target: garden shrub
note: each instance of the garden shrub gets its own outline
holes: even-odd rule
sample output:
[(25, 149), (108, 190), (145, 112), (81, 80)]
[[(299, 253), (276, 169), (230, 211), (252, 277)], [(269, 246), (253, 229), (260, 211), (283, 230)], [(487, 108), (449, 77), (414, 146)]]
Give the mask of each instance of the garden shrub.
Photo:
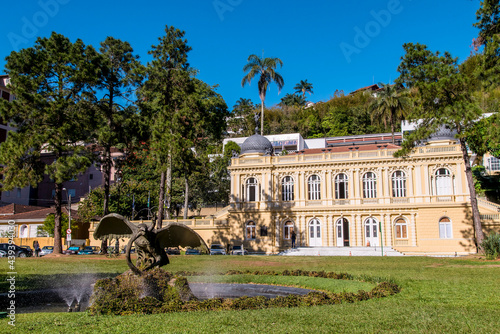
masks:
[(483, 250), (487, 259), (492, 260), (496, 259), (499, 257), (500, 253), (500, 235), (496, 233), (491, 233), (493, 234), (490, 234), (485, 238), (481, 244), (481, 247)]

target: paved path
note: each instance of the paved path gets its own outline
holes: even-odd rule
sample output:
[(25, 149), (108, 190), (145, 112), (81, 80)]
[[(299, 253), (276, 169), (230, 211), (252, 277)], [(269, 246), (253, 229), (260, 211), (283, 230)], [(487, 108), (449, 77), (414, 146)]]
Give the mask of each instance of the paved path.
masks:
[[(382, 256), (382, 251), (380, 247), (299, 247), (295, 249), (289, 249), (278, 254), (278, 255), (289, 256)], [(384, 246), (383, 249), (383, 256), (404, 256), (404, 254), (394, 250), (390, 247)]]

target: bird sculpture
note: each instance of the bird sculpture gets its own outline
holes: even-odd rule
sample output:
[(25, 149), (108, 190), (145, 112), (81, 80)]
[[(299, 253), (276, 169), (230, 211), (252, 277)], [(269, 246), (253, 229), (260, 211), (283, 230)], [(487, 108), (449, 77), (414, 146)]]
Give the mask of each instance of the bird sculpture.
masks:
[[(183, 224), (175, 222), (167, 222), (164, 227), (157, 229), (154, 228), (154, 222), (151, 224), (134, 224), (121, 215), (113, 213), (103, 217), (94, 232), (94, 238), (101, 240), (111, 240), (121, 238), (130, 238), (126, 250), (126, 258), (128, 266), (135, 274), (140, 275), (145, 271), (149, 270), (155, 267), (160, 267), (169, 263), (168, 257), (165, 251), (166, 247), (200, 247), (207, 250), (208, 248), (205, 242), (194, 230)], [(136, 246), (137, 260), (135, 265), (131, 262), (130, 255), (132, 244)]]

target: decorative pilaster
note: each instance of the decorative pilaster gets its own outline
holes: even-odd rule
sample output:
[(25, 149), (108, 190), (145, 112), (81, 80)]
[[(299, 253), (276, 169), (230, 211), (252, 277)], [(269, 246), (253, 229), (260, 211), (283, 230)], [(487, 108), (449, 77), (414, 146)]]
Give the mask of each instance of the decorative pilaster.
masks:
[(386, 222), (385, 227), (386, 225), (386, 243), (384, 243), (388, 246), (392, 246), (392, 241), (393, 239), (392, 234), (393, 228), (392, 223), (390, 217), (390, 215), (384, 214), (383, 217), (384, 222)]
[(411, 236), (411, 240), (412, 246), (417, 246), (416, 239), (417, 236), (415, 235), (417, 234), (416, 229), (416, 213), (411, 213), (410, 219), (411, 223), (412, 232)]
[(274, 220), (275, 224), (275, 234), (276, 246), (279, 247), (280, 247), (281, 243), (281, 238), (279, 216), (271, 216), (271, 219)]

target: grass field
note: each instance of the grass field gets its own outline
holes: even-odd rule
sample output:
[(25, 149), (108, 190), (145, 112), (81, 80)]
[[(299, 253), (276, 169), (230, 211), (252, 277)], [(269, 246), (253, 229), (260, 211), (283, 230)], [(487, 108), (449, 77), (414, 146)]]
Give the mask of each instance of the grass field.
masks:
[[(360, 280), (364, 277), (377, 277), (394, 280), (402, 289), (401, 293), (390, 297), (340, 305), (239, 311), (196, 312), (155, 315), (111, 316), (90, 316), (86, 313), (51, 313), (17, 314), (15, 329), (9, 328), (6, 319), (0, 319), (0, 332), (37, 333), (261, 333), (370, 333), (389, 332), (412, 333), (500, 333), (500, 262), (488, 261), (478, 258), (378, 257), (296, 257), (250, 256), (241, 257), (225, 256), (172, 256), (170, 265), (163, 268), (169, 271), (203, 271), (215, 274), (231, 270), (320, 270), (350, 273)], [(18, 259), (15, 264), (17, 273), (16, 290), (28, 290), (58, 286), (68, 284), (82, 273), (91, 273), (99, 277), (116, 275), (128, 269), (123, 257), (114, 259), (87, 256), (65, 256), (56, 258), (36, 258)], [(270, 282), (322, 289), (349, 290), (358, 286), (332, 285), (319, 278), (310, 278), (293, 281), (275, 281), (271, 278), (252, 278), (245, 275), (232, 278), (214, 276), (214, 280), (252, 281), (261, 283)], [(0, 259), (0, 291), (5, 291), (8, 287), (4, 278), (7, 271), (7, 259)], [(353, 282), (363, 288), (369, 288), (370, 284)]]

